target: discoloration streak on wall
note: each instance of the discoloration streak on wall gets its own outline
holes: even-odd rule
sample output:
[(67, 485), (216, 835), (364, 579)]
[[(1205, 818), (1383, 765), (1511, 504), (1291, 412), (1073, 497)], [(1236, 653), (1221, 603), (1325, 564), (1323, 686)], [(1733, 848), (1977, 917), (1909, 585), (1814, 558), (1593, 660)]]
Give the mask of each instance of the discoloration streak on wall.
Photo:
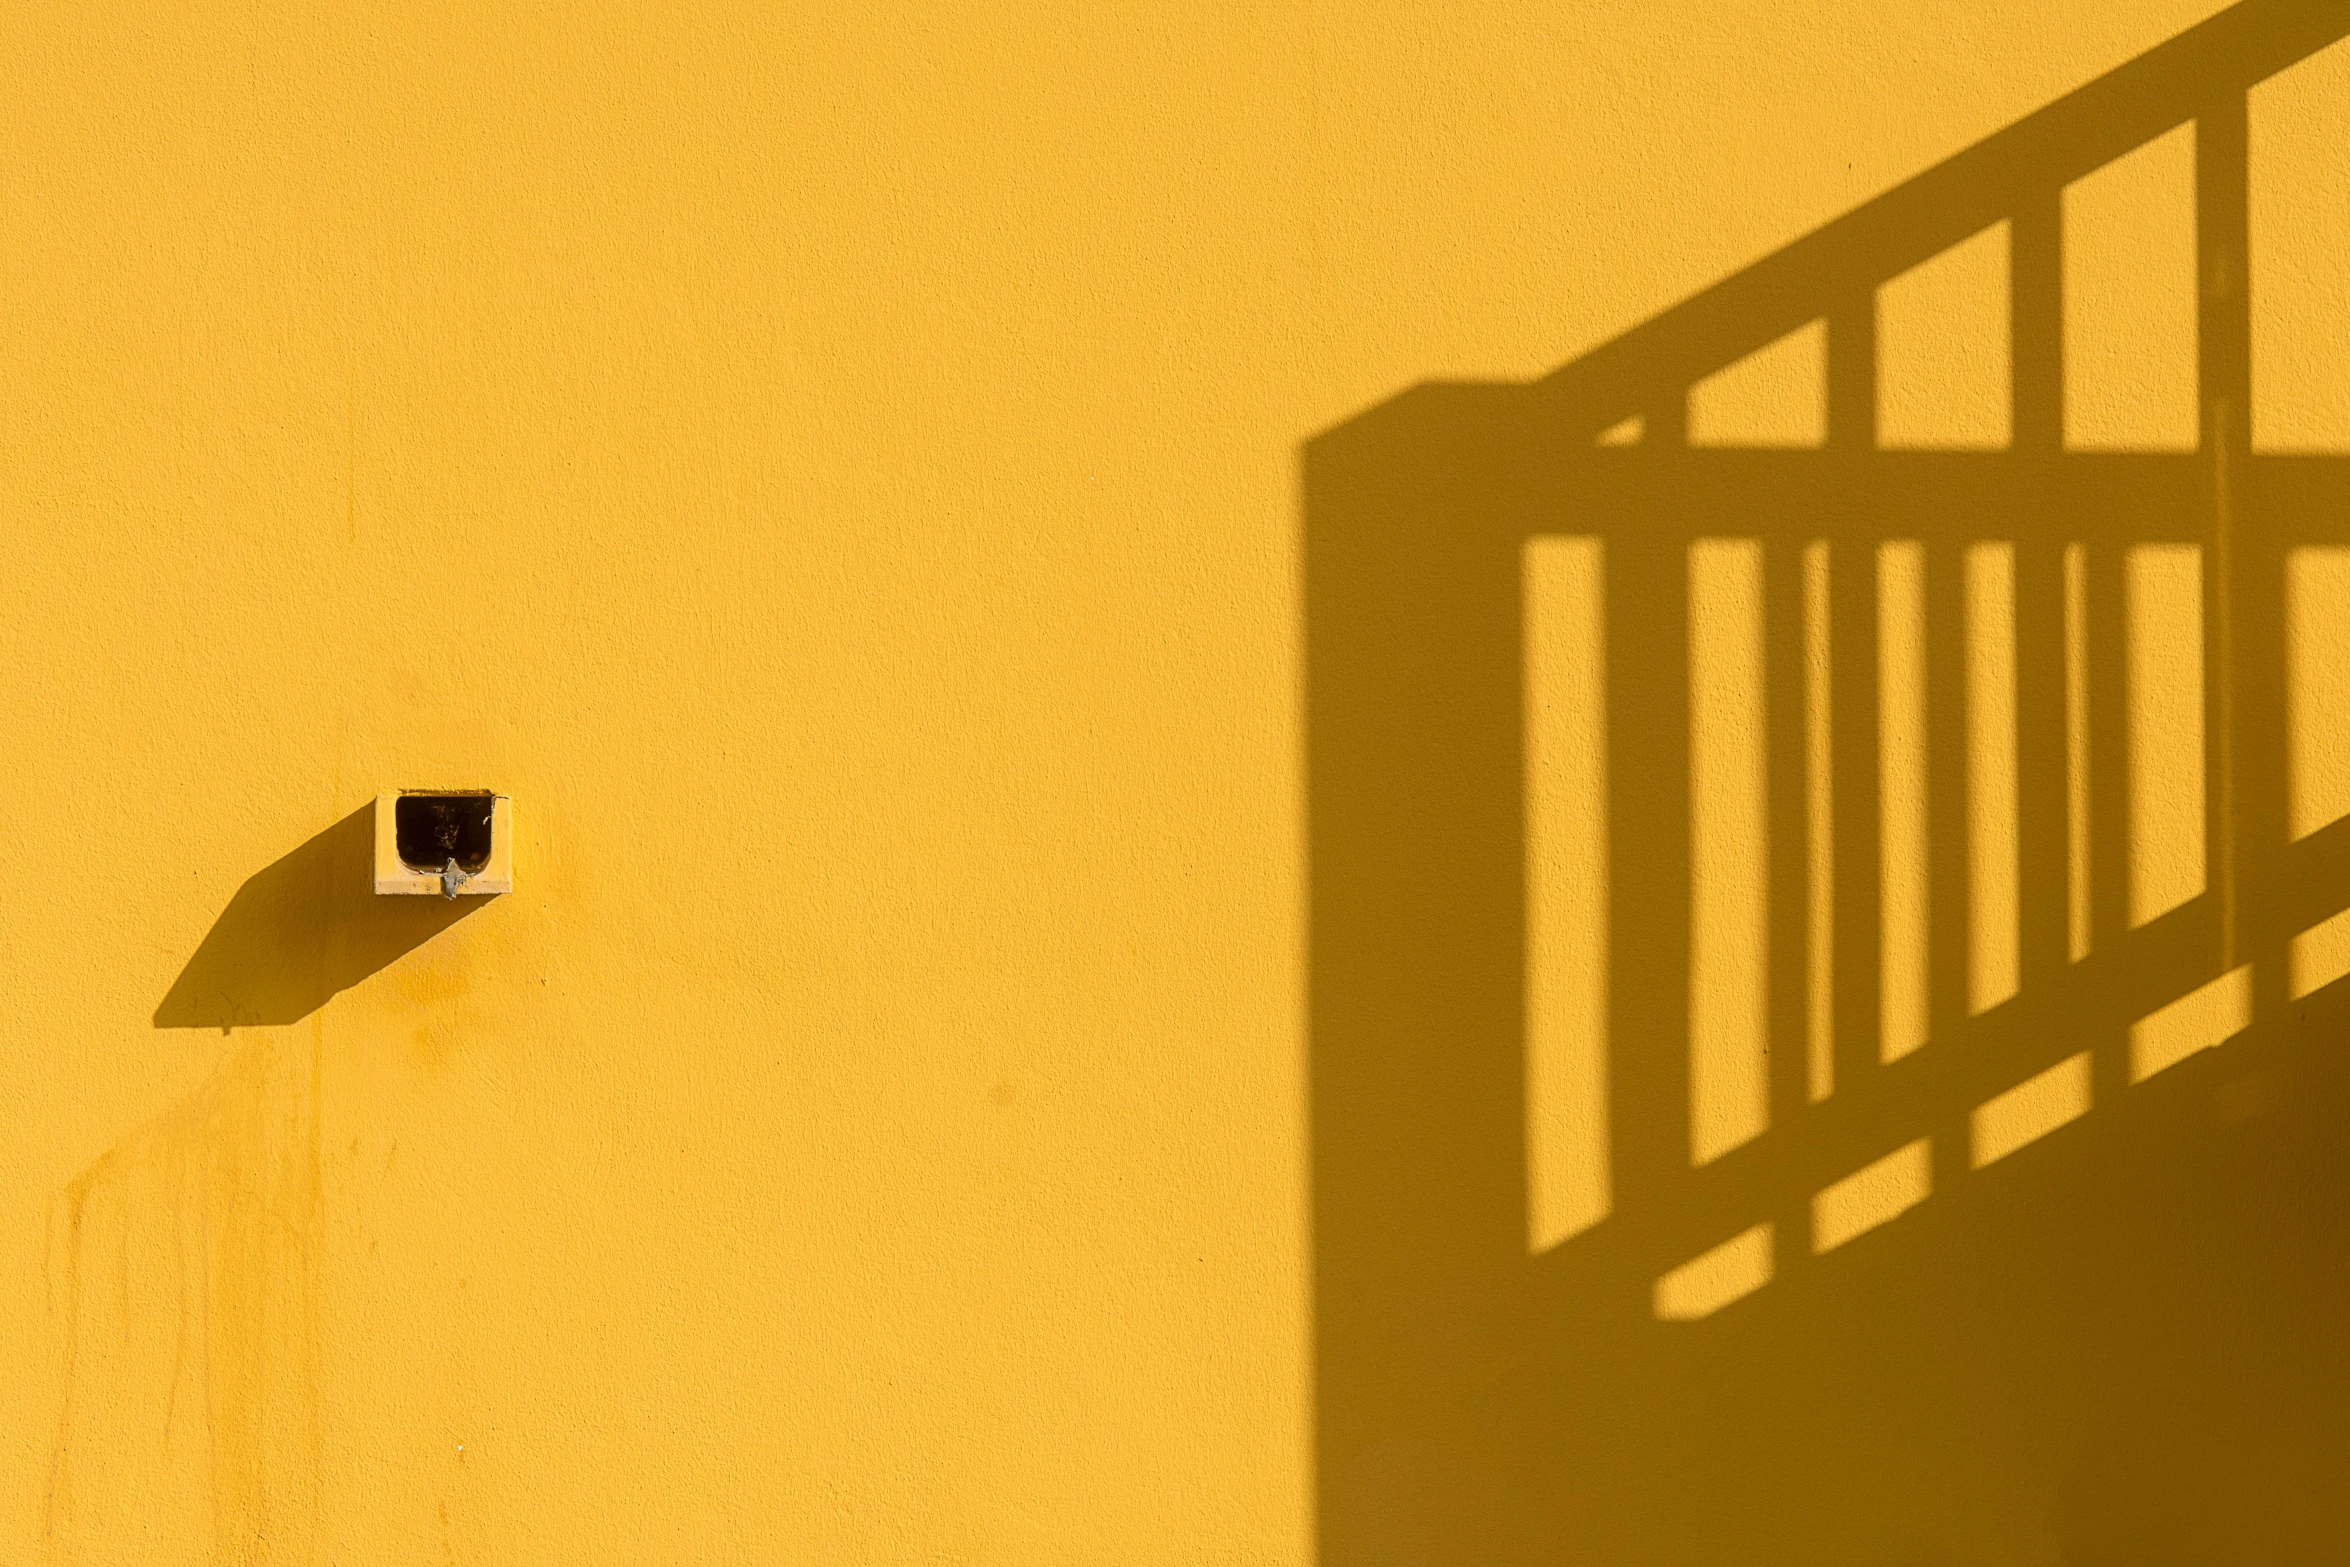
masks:
[(265, 1567), (312, 1561), (319, 1499), (318, 1290), (322, 1235), (318, 1093), (323, 1019), (297, 1029), (253, 1031), (238, 1040), (200, 1090), (108, 1151), (55, 1198), (50, 1219), (49, 1300), (64, 1363), (45, 1520), (52, 1560), (58, 1564), (193, 1563)]

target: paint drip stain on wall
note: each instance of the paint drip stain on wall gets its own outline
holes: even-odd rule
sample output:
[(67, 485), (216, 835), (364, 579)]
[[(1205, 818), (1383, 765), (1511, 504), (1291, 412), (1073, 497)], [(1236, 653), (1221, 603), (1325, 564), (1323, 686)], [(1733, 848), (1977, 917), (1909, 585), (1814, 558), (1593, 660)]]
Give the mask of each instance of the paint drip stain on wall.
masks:
[(47, 1257), (48, 1302), (62, 1360), (60, 1401), (45, 1508), (50, 1559), (63, 1567), (130, 1562), (255, 1567), (314, 1561), (318, 1530), (320, 1440), (317, 1359), (322, 1223), (318, 1101), (320, 1035), (310, 1030), (248, 1033), (198, 1091), (109, 1150), (51, 1201)]

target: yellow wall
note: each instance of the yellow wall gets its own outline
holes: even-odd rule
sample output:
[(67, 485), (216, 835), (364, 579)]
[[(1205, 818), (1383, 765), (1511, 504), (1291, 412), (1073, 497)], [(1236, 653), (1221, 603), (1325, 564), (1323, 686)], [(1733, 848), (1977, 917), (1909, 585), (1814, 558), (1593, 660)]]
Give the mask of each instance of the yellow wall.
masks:
[[(0, 417), (7, 576), (0, 929), (10, 993), (0, 1165), (0, 1558), (62, 1561), (1301, 1562), (1313, 1551), (1298, 447), (1424, 377), (1537, 375), (2219, 9), (2208, 0), (1721, 3), (820, 7), (224, 7), (165, 3), (17, 6), (0, 25)], [(381, 788), (495, 786), (517, 801), (517, 891), (441, 930), (356, 897), (344, 822)], [(166, 1008), (209, 936), (213, 998)]]

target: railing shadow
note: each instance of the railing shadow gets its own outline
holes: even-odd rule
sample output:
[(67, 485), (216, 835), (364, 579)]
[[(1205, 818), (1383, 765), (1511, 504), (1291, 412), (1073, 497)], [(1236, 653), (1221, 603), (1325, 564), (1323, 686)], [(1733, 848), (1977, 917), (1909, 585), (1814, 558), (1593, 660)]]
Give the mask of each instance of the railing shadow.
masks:
[[(1309, 442), (1305, 457), (1318, 1507), (1321, 1560), (1350, 1563), (2167, 1563), (2341, 1559), (2350, 1519), (2329, 1481), (2350, 1458), (2350, 1343), (2335, 1321), (2350, 1278), (2350, 1052), (2332, 919), (2350, 907), (2350, 820), (2296, 837), (2288, 821), (2288, 563), (2298, 550), (2350, 546), (2350, 461), (2250, 455), (2244, 107), (2248, 87), (2350, 33), (2350, 6), (2250, 0), (1538, 383), (1421, 387)], [(1603, 655), (1592, 747), (1604, 746), (1604, 922), (1591, 954), (1604, 1056), (1603, 1210), (1562, 1240), (1529, 1235), (1529, 546), (1564, 536), (1587, 541)], [(2190, 119), (2197, 124), (2202, 449), (2186, 456), (2080, 455), (2061, 446), (2061, 187)], [(1695, 1146), (1693, 902), (1703, 891), (1693, 788), (1693, 546), (1720, 537), (1750, 541), (1760, 724), (1759, 1129), (1720, 1151)], [(2014, 441), (1998, 453), (1887, 453), (1874, 438), (1874, 290), (1998, 221), (2010, 224)], [(2170, 545), (2193, 552), (2200, 673), (2200, 893), (2153, 917), (2132, 910), (2131, 552)], [(1894, 1049), (1887, 1027), (1886, 546), (1914, 559), (1923, 714), (1922, 1047)], [(1827, 442), (1811, 452), (1700, 451), (1684, 444), (1690, 386), (1812, 320), (1827, 322)], [(1968, 550), (2001, 546), (2012, 644), (2012, 843), (1970, 828)], [(1971, 993), (1973, 859), (1994, 846), (2013, 857), (2012, 993)], [(1911, 1185), (1864, 1233), (1834, 1233), (1871, 1170)], [(2034, 1095), (2066, 1102), (2021, 1144), (1997, 1147), (1996, 1117)], [(1603, 450), (1594, 437), (1630, 415), (1645, 421), (1639, 446)], [(1692, 1267), (1718, 1276), (1695, 1310), (1675, 1304)]]

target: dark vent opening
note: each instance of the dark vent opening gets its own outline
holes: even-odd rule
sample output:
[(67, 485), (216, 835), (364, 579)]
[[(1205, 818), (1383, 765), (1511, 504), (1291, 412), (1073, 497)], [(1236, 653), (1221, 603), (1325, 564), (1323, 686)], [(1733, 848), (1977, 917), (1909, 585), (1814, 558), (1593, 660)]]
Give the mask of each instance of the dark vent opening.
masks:
[(493, 796), (487, 792), (402, 795), (395, 800), (396, 851), (408, 868), (420, 872), (441, 872), (451, 857), (468, 875), (483, 871), (490, 857)]

